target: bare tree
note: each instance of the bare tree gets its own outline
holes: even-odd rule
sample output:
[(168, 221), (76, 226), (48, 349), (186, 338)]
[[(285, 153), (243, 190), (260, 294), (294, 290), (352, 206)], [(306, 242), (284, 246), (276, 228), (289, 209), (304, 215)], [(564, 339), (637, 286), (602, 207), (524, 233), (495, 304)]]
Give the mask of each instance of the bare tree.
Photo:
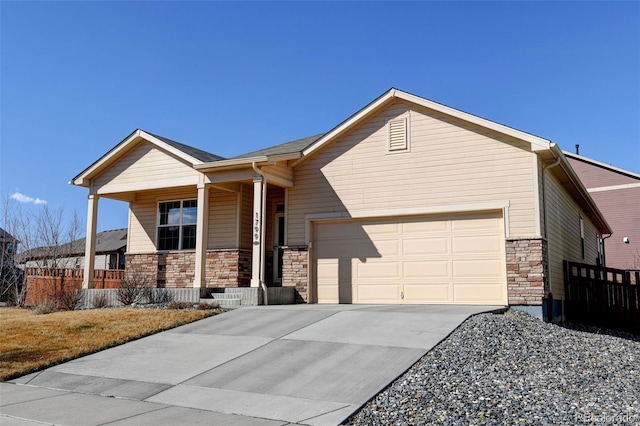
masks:
[(20, 240), (17, 236), (20, 228), (21, 216), (16, 210), (16, 202), (7, 197), (2, 197), (0, 208), (0, 301), (13, 305), (22, 305), (25, 296), (24, 273), (16, 264), (16, 258), (19, 248)]
[[(53, 209), (46, 205), (40, 205), (33, 209), (24, 209), (19, 203), (7, 196), (3, 196), (0, 215), (0, 226), (8, 233), (12, 235), (17, 242), (12, 248), (14, 252), (10, 262), (3, 262), (2, 271), (3, 280), (0, 284), (0, 296), (9, 302), (18, 305), (23, 305), (26, 291), (24, 272), (29, 268), (43, 269), (48, 268), (64, 268), (69, 267), (70, 257), (83, 251), (77, 242), (83, 225), (75, 211), (68, 220), (62, 207)], [(52, 280), (51, 290), (56, 294), (48, 295), (57, 299), (70, 296), (66, 294), (59, 294)], [(8, 249), (3, 246), (3, 259), (8, 256)]]

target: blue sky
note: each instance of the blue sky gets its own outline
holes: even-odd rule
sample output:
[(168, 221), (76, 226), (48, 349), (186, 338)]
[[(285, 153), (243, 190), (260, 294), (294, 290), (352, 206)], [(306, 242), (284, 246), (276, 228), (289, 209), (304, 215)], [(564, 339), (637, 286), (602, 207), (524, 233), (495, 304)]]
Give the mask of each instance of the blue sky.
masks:
[[(580, 154), (640, 173), (640, 2), (328, 2), (0, 2), (0, 189), (4, 197), (12, 195), (28, 209), (39, 209), (44, 204), (86, 217), (86, 190), (66, 183), (138, 127), (226, 157), (327, 131), (390, 88), (394, 87), (551, 140), (570, 152), (580, 143)], [(99, 212), (99, 230), (127, 227), (127, 204), (102, 199)]]

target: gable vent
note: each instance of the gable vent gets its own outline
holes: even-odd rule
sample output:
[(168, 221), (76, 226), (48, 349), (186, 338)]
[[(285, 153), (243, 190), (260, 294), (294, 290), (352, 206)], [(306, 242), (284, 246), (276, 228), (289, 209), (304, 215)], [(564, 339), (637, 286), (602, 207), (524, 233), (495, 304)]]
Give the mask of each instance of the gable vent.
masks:
[(401, 118), (393, 119), (388, 121), (388, 150), (393, 151), (408, 150), (407, 125), (407, 120), (406, 116)]

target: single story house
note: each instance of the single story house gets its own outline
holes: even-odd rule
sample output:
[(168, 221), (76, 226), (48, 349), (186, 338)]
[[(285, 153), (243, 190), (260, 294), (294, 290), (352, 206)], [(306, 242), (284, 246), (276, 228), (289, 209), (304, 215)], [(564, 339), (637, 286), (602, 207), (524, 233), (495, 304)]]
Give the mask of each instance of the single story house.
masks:
[(621, 269), (640, 269), (640, 174), (623, 169), (588, 158), (584, 156), (565, 151), (564, 154), (586, 188), (607, 220), (613, 232), (610, 238), (604, 238), (604, 253), (606, 253), (606, 266)]
[[(85, 255), (86, 239), (82, 238), (57, 246), (41, 247), (29, 250), (20, 254), (20, 263), (28, 268), (34, 267), (47, 268), (85, 268)], [(112, 270), (125, 268), (125, 257), (127, 237), (127, 228), (100, 232), (95, 235), (94, 268), (99, 269)]]
[[(481, 304), (541, 306), (543, 298), (551, 293), (557, 310), (564, 295), (563, 259), (596, 264), (602, 236), (611, 233), (609, 225), (558, 146), (550, 141), (396, 89), (392, 88), (326, 133), (226, 159), (142, 130), (136, 130), (69, 182), (89, 189), (86, 254), (93, 259), (99, 199), (104, 197), (129, 203), (129, 215), (126, 269), (146, 274), (163, 287), (254, 287), (281, 286), (294, 287), (299, 301), (310, 303)], [(85, 277), (92, 277), (93, 263), (85, 263)], [(86, 278), (84, 286), (91, 289), (93, 283)]]

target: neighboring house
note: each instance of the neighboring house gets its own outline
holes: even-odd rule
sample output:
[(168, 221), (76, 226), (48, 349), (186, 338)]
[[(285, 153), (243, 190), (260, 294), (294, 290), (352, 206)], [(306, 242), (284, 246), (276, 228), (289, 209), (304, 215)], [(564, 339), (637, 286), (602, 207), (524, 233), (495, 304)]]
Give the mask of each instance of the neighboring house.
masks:
[(612, 237), (605, 236), (604, 242), (606, 266), (621, 269), (640, 269), (640, 174), (619, 168), (579, 155), (564, 151), (565, 155), (610, 225), (613, 232)]
[[(21, 264), (27, 267), (64, 268), (85, 268), (85, 253), (86, 239), (82, 238), (74, 241), (57, 246), (45, 247), (41, 247), (29, 250), (20, 254)], [(97, 233), (96, 236), (94, 262), (94, 269), (124, 269), (125, 265), (125, 256), (127, 241), (127, 229), (118, 229)]]
[(0, 229), (0, 263), (13, 265), (15, 261), (15, 258), (19, 241), (8, 232), (1, 228)]
[[(456, 304), (541, 305), (543, 297), (552, 292), (556, 312), (564, 295), (563, 259), (595, 264), (599, 255), (598, 238), (612, 231), (556, 143), (392, 88), (327, 133), (226, 159), (141, 130), (136, 130), (69, 182), (89, 189), (87, 236), (95, 235), (99, 198), (108, 198), (129, 203), (129, 239), (127, 251), (127, 270), (146, 274), (163, 287), (261, 287), (265, 285), (295, 287), (299, 300), (311, 303), (437, 303)], [(85, 246), (88, 255), (97, 249), (91, 237)], [(86, 263), (84, 277), (92, 277), (92, 264)], [(91, 279), (86, 279), (83, 286), (92, 288)]]

